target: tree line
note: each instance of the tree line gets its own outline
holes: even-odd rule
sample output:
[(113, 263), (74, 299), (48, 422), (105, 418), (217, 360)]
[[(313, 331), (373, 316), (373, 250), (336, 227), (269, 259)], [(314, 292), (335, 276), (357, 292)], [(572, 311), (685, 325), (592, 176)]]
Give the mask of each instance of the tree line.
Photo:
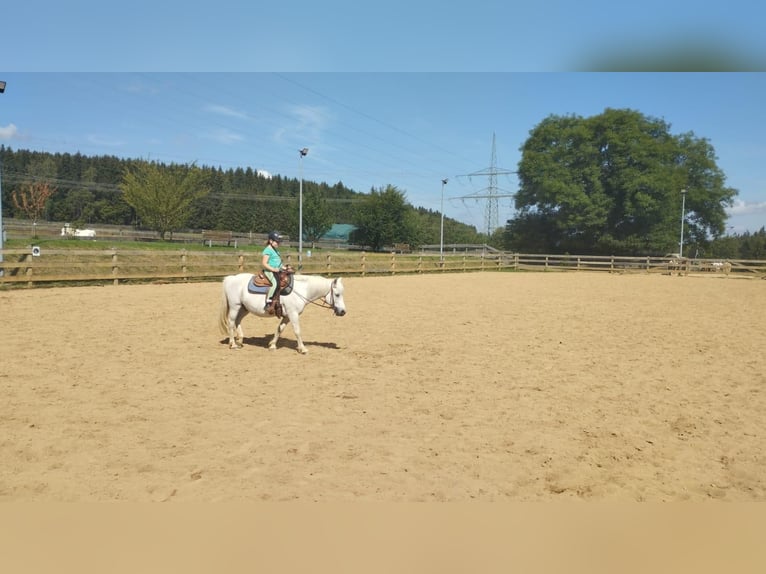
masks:
[[(379, 250), (396, 243), (407, 243), (414, 246), (439, 243), (441, 214), (409, 204), (405, 191), (391, 185), (361, 193), (348, 188), (340, 181), (333, 185), (273, 175), (265, 176), (250, 168), (223, 169), (189, 164), (170, 164), (105, 156), (15, 150), (1, 146), (4, 216), (69, 222), (76, 227), (98, 224), (115, 224), (156, 231), (161, 239), (171, 238), (175, 230), (225, 230), (239, 232), (267, 233), (274, 230), (294, 238), (298, 236), (299, 199), (301, 184), (303, 189), (303, 232), (305, 241), (316, 241), (338, 223), (355, 225), (352, 242)], [(476, 228), (445, 217), (445, 243), (483, 243), (486, 239)]]
[[(445, 217), (444, 243), (487, 243), (498, 248), (527, 253), (572, 253), (602, 255), (663, 255), (679, 251), (679, 222), (683, 213), (685, 233), (684, 256), (766, 259), (766, 229), (740, 235), (726, 235), (726, 208), (732, 205), (738, 191), (726, 185), (711, 142), (692, 133), (672, 134), (668, 123), (628, 109), (609, 109), (592, 117), (550, 115), (533, 128), (521, 147), (514, 217), (489, 237), (470, 226)], [(250, 168), (229, 169), (160, 163), (142, 160), (11, 150), (2, 146), (3, 203), (9, 216), (71, 221), (75, 224), (109, 223), (151, 229), (163, 238), (181, 229), (212, 229), (264, 233), (274, 229), (297, 239), (300, 183), (297, 179), (263, 175)], [(416, 246), (440, 243), (441, 213), (413, 206), (406, 200), (406, 192), (391, 184), (362, 194), (343, 185), (303, 181), (303, 240), (316, 241), (336, 223), (349, 223), (356, 226), (350, 241), (378, 251), (397, 242)]]

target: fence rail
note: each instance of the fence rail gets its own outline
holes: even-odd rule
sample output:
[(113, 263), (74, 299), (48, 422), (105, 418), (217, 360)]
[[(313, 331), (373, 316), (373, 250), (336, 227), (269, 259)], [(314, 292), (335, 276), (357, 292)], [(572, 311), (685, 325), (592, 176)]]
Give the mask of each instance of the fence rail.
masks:
[[(442, 260), (439, 254), (373, 253), (340, 250), (303, 257), (302, 272), (332, 275), (386, 275), (426, 273), (492, 271), (541, 271), (545, 272), (584, 271), (623, 273), (732, 276), (766, 279), (766, 261), (681, 259), (676, 258), (521, 254), (498, 252), (472, 253), (451, 253)], [(189, 250), (158, 251), (137, 249), (24, 249), (3, 249), (3, 260), (0, 264), (0, 285), (23, 285), (30, 286), (61, 283), (114, 283), (161, 281), (198, 281), (218, 279), (230, 274), (245, 271), (256, 272), (260, 267), (260, 253), (243, 251)], [(288, 255), (285, 262), (295, 265), (292, 255)]]

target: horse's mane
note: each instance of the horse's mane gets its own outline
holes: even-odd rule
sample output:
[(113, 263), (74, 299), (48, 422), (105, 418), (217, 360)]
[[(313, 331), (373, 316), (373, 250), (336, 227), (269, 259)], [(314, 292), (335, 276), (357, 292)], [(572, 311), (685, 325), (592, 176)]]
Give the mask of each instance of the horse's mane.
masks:
[(316, 281), (317, 280), (327, 281), (331, 279), (329, 279), (320, 275), (304, 274), (294, 274), (294, 280), (307, 282), (312, 280)]

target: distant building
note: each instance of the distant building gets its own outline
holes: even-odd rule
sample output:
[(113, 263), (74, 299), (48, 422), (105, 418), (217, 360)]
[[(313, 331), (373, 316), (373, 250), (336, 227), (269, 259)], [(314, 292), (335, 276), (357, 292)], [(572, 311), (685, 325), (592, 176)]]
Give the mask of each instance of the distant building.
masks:
[(351, 224), (333, 224), (330, 230), (321, 237), (320, 240), (348, 242), (350, 235), (357, 227)]

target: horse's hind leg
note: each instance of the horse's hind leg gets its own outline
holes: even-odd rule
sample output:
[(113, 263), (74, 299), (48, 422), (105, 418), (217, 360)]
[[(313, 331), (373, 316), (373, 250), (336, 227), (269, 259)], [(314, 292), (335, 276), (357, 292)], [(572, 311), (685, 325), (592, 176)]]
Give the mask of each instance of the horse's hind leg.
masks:
[(228, 324), (229, 346), (230, 349), (237, 349), (243, 347), (243, 333), (241, 325), (241, 322), (245, 315), (247, 315), (247, 311), (242, 305), (237, 308), (233, 307), (229, 309), (228, 316)]
[(244, 336), (242, 326), (241, 324), (243, 319), (247, 316), (249, 312), (243, 304), (239, 309), (234, 320), (234, 338), (233, 340), (236, 346), (237, 347), (232, 346), (232, 348), (242, 348), (243, 344)]

